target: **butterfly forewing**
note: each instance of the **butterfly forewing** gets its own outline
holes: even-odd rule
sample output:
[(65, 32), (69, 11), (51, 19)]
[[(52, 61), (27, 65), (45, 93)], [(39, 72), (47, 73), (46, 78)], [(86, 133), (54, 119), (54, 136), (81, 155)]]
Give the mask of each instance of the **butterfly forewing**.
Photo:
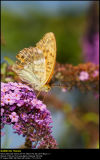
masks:
[(56, 58), (56, 42), (54, 34), (51, 32), (46, 34), (45, 34), (43, 38), (43, 39), (40, 40), (36, 45), (36, 47), (42, 50), (45, 57), (46, 63), (46, 79), (45, 83), (49, 83), (50, 79), (51, 80), (53, 74)]

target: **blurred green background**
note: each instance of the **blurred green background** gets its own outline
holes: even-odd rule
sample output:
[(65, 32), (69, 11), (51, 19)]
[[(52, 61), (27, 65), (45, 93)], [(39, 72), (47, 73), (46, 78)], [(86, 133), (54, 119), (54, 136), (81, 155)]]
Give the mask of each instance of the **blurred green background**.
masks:
[(21, 50), (26, 47), (33, 46), (40, 40), (45, 33), (50, 32), (54, 32), (56, 38), (57, 44), (57, 61), (64, 63), (78, 64), (78, 63), (82, 62), (81, 49), (81, 38), (84, 32), (86, 20), (86, 14), (91, 3), (87, 2), (64, 2), (62, 3), (58, 1), (59, 2), (38, 2), (34, 1), (36, 2), (2, 2), (1, 23), (1, 29), (2, 35), (3, 35), (6, 42), (6, 46), (2, 46), (2, 57), (6, 55), (7, 57), (8, 55), (15, 60), (15, 55)]

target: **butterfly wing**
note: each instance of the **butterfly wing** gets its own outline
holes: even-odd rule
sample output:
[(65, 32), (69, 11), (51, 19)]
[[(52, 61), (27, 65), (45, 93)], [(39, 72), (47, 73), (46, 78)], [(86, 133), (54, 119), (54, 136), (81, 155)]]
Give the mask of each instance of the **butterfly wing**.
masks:
[(50, 33), (45, 34), (43, 38), (43, 39), (40, 40), (36, 45), (37, 48), (43, 51), (44, 57), (45, 55), (46, 67), (46, 75), (45, 84), (48, 84), (50, 81), (52, 77), (53, 73), (56, 60), (56, 40), (54, 35), (51, 31)]
[(17, 73), (21, 80), (29, 84), (31, 84), (34, 89), (39, 90), (40, 90), (40, 89), (44, 84), (44, 82), (46, 78), (46, 64), (44, 55), (42, 50), (39, 49), (35, 47), (31, 47), (29, 48), (25, 48), (17, 54), (16, 58), (20, 61), (18, 63), (18, 61), (13, 65), (12, 69)]
[(17, 60), (16, 64), (14, 64), (12, 69), (18, 74), (21, 80), (28, 83), (29, 84), (31, 84), (34, 89), (39, 90), (44, 87), (44, 88), (48, 90), (49, 89), (45, 87), (46, 85), (44, 84), (48, 84), (50, 81), (51, 80), (54, 69), (56, 58), (56, 42), (54, 34), (51, 32), (44, 35), (43, 39), (40, 40), (36, 45), (36, 47), (25, 48), (21, 51), (20, 51), (18, 55), (16, 56), (19, 61), (19, 63)]

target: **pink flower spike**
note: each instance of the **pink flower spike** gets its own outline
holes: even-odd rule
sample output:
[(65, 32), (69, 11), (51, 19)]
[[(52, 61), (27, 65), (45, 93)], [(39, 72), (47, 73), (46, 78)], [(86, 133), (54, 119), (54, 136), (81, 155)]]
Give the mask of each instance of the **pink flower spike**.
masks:
[(80, 72), (79, 80), (80, 79), (82, 81), (88, 80), (89, 78), (89, 74), (85, 71), (84, 71)]
[[(50, 111), (46, 108), (46, 106), (41, 100), (37, 99), (35, 91), (24, 84), (12, 82), (7, 82), (9, 83), (2, 83), (1, 100), (1, 129), (3, 129), (5, 125), (12, 125), (13, 129), (14, 129), (14, 133), (16, 133), (25, 137), (29, 137), (32, 143), (36, 141), (38, 145), (34, 146), (34, 150), (36, 147), (36, 150), (38, 146), (41, 142), (43, 138), (44, 140), (47, 134), (49, 137), (52, 133), (52, 129), (51, 122), (52, 124), (52, 119)], [(57, 145), (56, 143), (50, 143), (48, 147), (49, 138), (47, 136), (47, 141), (45, 142), (43, 147), (45, 148), (54, 148), (54, 145), (58, 146)], [(33, 132), (33, 136), (31, 140), (31, 135)], [(31, 148), (33, 149), (33, 143), (32, 146)], [(52, 140), (51, 138), (50, 141)], [(7, 92), (6, 90), (7, 88)]]

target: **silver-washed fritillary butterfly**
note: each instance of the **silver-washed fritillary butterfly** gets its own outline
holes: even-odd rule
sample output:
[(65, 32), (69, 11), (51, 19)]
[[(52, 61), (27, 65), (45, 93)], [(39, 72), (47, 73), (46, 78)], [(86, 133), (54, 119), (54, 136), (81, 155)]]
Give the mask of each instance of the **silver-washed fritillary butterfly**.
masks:
[(48, 84), (50, 81), (52, 77), (56, 60), (56, 42), (54, 34), (51, 32), (46, 34), (45, 34), (43, 38), (36, 44), (36, 47), (33, 47), (25, 48), (18, 53), (16, 57), (19, 61), (18, 61), (13, 65), (12, 69), (17, 73), (21, 80), (31, 85), (35, 90), (42, 91), (48, 91), (50, 88)]

